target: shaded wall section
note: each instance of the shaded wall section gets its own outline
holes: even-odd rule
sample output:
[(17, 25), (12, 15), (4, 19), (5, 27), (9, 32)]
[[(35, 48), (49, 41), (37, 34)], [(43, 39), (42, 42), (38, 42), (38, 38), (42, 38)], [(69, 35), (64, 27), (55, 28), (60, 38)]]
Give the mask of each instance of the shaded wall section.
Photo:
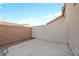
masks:
[(44, 31), (44, 26), (33, 26), (32, 29), (32, 37), (40, 39), (43, 39)]
[(68, 3), (70, 4), (66, 4), (65, 15), (65, 19), (66, 17), (65, 22), (68, 26), (68, 34), (69, 44), (74, 54), (75, 55), (79, 55), (79, 3), (74, 3), (76, 4), (72, 3)]
[(33, 38), (32, 37), (32, 28), (30, 27), (16, 26), (2, 25), (0, 25), (0, 45), (6, 44), (9, 43), (16, 41), (27, 39)]

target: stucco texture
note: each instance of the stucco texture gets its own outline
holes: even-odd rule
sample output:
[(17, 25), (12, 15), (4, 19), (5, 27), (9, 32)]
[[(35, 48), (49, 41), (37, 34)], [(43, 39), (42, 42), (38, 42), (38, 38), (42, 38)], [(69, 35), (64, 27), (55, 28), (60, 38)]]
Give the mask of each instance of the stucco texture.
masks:
[(2, 45), (16, 41), (27, 39), (31, 39), (32, 37), (32, 28), (30, 27), (26, 27), (18, 26), (14, 26), (4, 25), (0, 25), (0, 45)]
[(69, 44), (74, 54), (75, 55), (79, 55), (79, 4), (77, 2), (75, 5), (70, 3), (71, 4), (66, 4), (65, 15), (65, 19), (66, 17), (65, 22), (67, 24), (68, 28), (68, 32), (69, 36), (68, 34)]

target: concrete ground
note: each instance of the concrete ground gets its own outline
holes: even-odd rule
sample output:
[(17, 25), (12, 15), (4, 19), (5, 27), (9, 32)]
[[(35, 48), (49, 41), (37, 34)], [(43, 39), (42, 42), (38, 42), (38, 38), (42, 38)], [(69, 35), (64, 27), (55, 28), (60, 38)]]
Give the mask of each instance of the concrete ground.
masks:
[(34, 40), (30, 40), (16, 45), (9, 47), (6, 55), (9, 56), (72, 56), (73, 55), (71, 51), (68, 46), (64, 44), (54, 43), (49, 41), (37, 39), (32, 39)]

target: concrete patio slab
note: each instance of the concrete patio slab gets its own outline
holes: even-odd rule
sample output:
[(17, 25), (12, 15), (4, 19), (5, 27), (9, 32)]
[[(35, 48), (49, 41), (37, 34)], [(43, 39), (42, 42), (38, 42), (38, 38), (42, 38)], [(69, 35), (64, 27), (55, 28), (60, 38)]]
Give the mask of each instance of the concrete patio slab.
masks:
[(64, 44), (54, 43), (46, 40), (34, 39), (32, 40), (30, 40), (17, 45), (12, 46), (8, 48), (9, 52), (8, 50), (7, 56), (69, 56), (73, 55), (71, 51), (68, 46)]

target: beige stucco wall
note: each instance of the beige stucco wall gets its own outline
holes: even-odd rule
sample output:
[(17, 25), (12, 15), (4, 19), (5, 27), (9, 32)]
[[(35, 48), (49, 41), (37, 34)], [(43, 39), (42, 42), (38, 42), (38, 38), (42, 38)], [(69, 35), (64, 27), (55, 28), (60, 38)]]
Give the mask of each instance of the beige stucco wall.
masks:
[[(38, 38), (38, 39), (44, 39), (44, 40), (48, 40), (54, 42), (64, 43), (64, 44), (67, 44), (67, 28), (66, 28), (66, 25), (63, 22), (62, 23), (61, 22), (59, 23), (59, 21), (58, 20), (62, 20), (62, 21), (65, 19), (62, 17), (61, 18), (58, 18), (58, 20), (56, 22), (55, 21), (47, 25), (44, 25), (44, 26), (34, 26), (34, 27), (32, 27), (32, 36)], [(56, 22), (58, 22), (56, 23)], [(55, 22), (55, 23), (54, 22)], [(57, 24), (58, 23), (58, 24)]]
[(44, 36), (43, 36), (45, 40), (49, 40), (55, 42), (64, 43), (62, 44), (67, 44), (67, 30), (66, 32), (67, 29), (65, 24), (49, 24), (51, 25), (46, 25), (44, 28)]
[(44, 31), (42, 30), (44, 30), (44, 26), (33, 26), (32, 29), (32, 37), (38, 38), (39, 39), (43, 39), (43, 35)]
[(59, 24), (64, 23), (64, 17), (62, 16), (60, 16), (55, 19), (47, 23), (48, 24)]
[(75, 55), (79, 55), (79, 4), (73, 5), (75, 4), (66, 4), (65, 16), (66, 20), (65, 18), (65, 23), (67, 24), (68, 28), (68, 34), (69, 44), (74, 54)]
[(18, 26), (14, 26), (4, 25), (0, 25), (0, 45), (10, 43), (16, 41), (27, 39), (30, 39), (32, 36), (32, 28), (30, 27), (26, 27)]

